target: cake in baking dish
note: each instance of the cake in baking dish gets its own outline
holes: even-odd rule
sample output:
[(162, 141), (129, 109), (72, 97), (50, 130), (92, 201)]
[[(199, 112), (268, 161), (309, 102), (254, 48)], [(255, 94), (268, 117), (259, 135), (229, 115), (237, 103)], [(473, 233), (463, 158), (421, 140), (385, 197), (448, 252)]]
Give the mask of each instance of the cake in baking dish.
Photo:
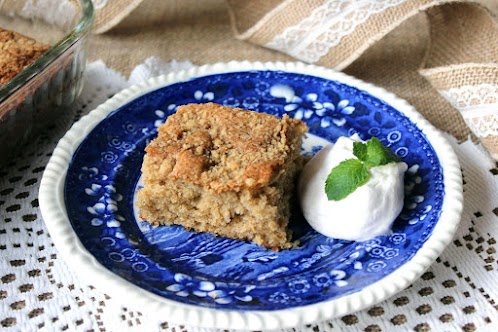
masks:
[(158, 137), (147, 146), (142, 168), (143, 187), (138, 194), (138, 205), (141, 217), (154, 225), (169, 225), (176, 224), (197, 232), (208, 232), (234, 239), (252, 241), (260, 245), (277, 250), (292, 247), (291, 235), (287, 227), (290, 215), (290, 201), (294, 191), (294, 181), (303, 164), (300, 152), (302, 137), (308, 131), (305, 122), (284, 116), (280, 118), (272, 115), (208, 103), (181, 105), (158, 130)]
[(49, 47), (49, 46), (30, 38), (15, 32), (0, 28), (0, 86), (3, 86), (43, 54)]

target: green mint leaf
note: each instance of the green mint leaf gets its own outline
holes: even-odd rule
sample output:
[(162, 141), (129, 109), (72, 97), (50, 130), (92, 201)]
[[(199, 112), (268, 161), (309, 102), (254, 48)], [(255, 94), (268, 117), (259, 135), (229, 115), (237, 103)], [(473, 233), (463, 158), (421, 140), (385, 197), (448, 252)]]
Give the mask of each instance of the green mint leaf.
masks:
[(366, 161), (368, 159), (367, 144), (362, 142), (353, 142), (353, 153), (358, 159), (362, 161)]
[(389, 148), (383, 145), (381, 141), (377, 138), (373, 137), (366, 143), (367, 157), (364, 159), (362, 159), (367, 166), (371, 167), (385, 165), (392, 162), (399, 162), (400, 158), (394, 154), (394, 152)]
[(332, 169), (326, 180), (325, 189), (328, 199), (337, 201), (343, 199), (353, 192), (359, 187), (366, 183), (370, 177), (369, 169), (358, 159), (349, 159), (343, 161), (338, 165)]
[(337, 201), (343, 199), (353, 192), (359, 187), (366, 183), (371, 176), (370, 172), (370, 168), (377, 166), (385, 165), (392, 162), (398, 162), (402, 160), (389, 148), (383, 145), (378, 138), (374, 137), (365, 143), (361, 142), (353, 142), (353, 154), (359, 159), (349, 159), (342, 162), (332, 169), (326, 180), (325, 187), (325, 191), (329, 200), (333, 200)]

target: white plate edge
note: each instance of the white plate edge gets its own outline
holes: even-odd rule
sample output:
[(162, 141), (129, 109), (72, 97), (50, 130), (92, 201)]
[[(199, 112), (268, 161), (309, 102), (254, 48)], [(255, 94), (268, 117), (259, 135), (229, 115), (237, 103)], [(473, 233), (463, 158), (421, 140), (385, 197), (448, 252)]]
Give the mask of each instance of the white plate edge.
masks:
[[(426, 120), (408, 103), (383, 89), (340, 72), (317, 66), (296, 62), (232, 62), (218, 63), (196, 67), (190, 69), (153, 78), (147, 81), (123, 90), (75, 123), (59, 142), (51, 157), (41, 180), (39, 198), (41, 212), (51, 236), (62, 257), (82, 279), (87, 280), (113, 297), (121, 300), (126, 303), (133, 299), (133, 305), (144, 312), (157, 312), (168, 321), (210, 328), (263, 330), (292, 327), (303, 324), (309, 324), (339, 316), (368, 307), (389, 297), (407, 287), (421, 275), (441, 253), (452, 239), (460, 220), (463, 202), (461, 171), (456, 154), (441, 133)], [(246, 312), (237, 310), (214, 309), (184, 304), (164, 298), (144, 290), (112, 273), (99, 263), (84, 247), (71, 227), (64, 207), (62, 186), (71, 157), (87, 134), (112, 111), (138, 97), (163, 86), (207, 75), (250, 70), (279, 70), (321, 77), (337, 81), (364, 90), (400, 111), (419, 127), (431, 143), (438, 157), (444, 172), (445, 197), (441, 217), (430, 237), (414, 257), (391, 274), (358, 292), (340, 298), (305, 306), (279, 310)]]

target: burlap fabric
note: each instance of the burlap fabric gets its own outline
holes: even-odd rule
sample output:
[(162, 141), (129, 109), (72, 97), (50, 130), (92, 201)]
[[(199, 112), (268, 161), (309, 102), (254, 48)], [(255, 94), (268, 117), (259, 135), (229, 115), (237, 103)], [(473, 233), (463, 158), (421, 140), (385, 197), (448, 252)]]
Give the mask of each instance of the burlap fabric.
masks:
[[(432, 124), (460, 139), (466, 139), (470, 134), (480, 139), (494, 158), (498, 158), (498, 26), (492, 14), (498, 12), (498, 2), (494, 0), (483, 0), (479, 2), (439, 0), (334, 1), (314, 0), (307, 1), (271, 0), (246, 1), (242, 0), (214, 1), (163, 1), (147, 0), (142, 2), (129, 0), (117, 3), (96, 1), (98, 10), (96, 32), (105, 34), (96, 36), (92, 42), (92, 58), (103, 58), (112, 67), (125, 73), (152, 54), (167, 59), (187, 59), (196, 64), (233, 60), (257, 60), (261, 61), (300, 60), (342, 70), (349, 74), (386, 88), (412, 103)], [(138, 7), (128, 16), (124, 15), (134, 6)]]

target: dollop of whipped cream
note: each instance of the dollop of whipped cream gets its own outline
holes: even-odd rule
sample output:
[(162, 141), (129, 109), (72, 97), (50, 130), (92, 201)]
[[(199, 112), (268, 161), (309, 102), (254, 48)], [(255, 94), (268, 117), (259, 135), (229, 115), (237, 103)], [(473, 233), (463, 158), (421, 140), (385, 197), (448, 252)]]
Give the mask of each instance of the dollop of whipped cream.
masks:
[(325, 189), (325, 182), (331, 170), (341, 162), (347, 159), (356, 158), (353, 153), (353, 142), (362, 141), (356, 133), (350, 137), (340, 137), (335, 144), (327, 145), (309, 161), (305, 165), (299, 180), (298, 190), (300, 203), (304, 216), (312, 228), (326, 236), (339, 239), (357, 241), (364, 241), (377, 236), (388, 234), (394, 221), (401, 212), (404, 202), (404, 174), (407, 169), (407, 164), (403, 162), (391, 163), (382, 166), (378, 166), (370, 168), (371, 176), (368, 182), (340, 201), (329, 201)]

